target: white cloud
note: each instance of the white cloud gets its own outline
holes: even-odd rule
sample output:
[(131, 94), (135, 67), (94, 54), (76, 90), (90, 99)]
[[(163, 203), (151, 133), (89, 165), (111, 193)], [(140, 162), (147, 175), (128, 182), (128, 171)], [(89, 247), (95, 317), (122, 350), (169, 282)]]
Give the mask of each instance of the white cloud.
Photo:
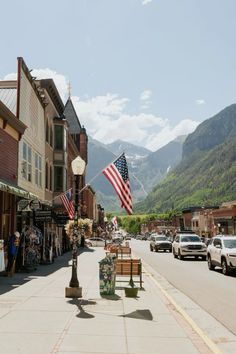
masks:
[(194, 102), (198, 105), (202, 105), (206, 104), (205, 100), (203, 99), (198, 99)]
[(143, 109), (147, 109), (149, 108), (151, 103), (152, 91), (150, 90), (145, 90), (141, 93), (140, 98), (140, 100), (142, 103), (140, 108)]
[(15, 73), (9, 73), (11, 74), (7, 74), (3, 79), (4, 80), (16, 80), (17, 78), (17, 74)]
[(141, 93), (140, 98), (140, 100), (145, 101), (150, 100), (150, 99), (152, 95), (152, 91), (150, 90), (145, 90)]
[(147, 4), (152, 2), (152, 0), (143, 0), (142, 3), (142, 5), (147, 5)]
[(162, 147), (179, 136), (183, 135), (187, 135), (193, 132), (199, 124), (199, 122), (189, 119), (185, 119), (181, 121), (175, 126), (173, 127), (168, 123), (165, 127), (164, 125), (163, 129), (156, 134), (154, 133), (149, 136), (149, 139), (146, 145), (147, 148), (153, 151), (155, 151)]
[[(35, 77), (37, 78), (35, 79), (49, 79), (49, 78), (53, 79), (61, 97), (64, 102), (67, 99), (68, 95), (68, 82), (67, 78), (63, 75), (56, 72), (48, 68), (44, 68), (46, 69), (36, 69), (32, 70), (31, 75)], [(4, 80), (16, 80), (17, 78), (17, 74), (15, 73), (9, 73), (11, 74), (7, 74), (4, 78)]]
[[(89, 98), (83, 95), (83, 99), (77, 96), (72, 96), (72, 100), (78, 115), (81, 124), (85, 126), (87, 133), (96, 139), (105, 143), (109, 143), (119, 139), (127, 141), (136, 144), (144, 146), (154, 151), (165, 145), (180, 135), (186, 135), (194, 131), (199, 123), (190, 119), (183, 120), (175, 126), (172, 127), (168, 119), (152, 114), (148, 114), (141, 111), (135, 114), (129, 114), (127, 106), (130, 102), (129, 98), (121, 97), (117, 94), (107, 93), (106, 95)], [(34, 69), (31, 74), (39, 79), (44, 78), (52, 78), (54, 81), (64, 102), (68, 96), (68, 81), (65, 76), (47, 68), (48, 69)], [(140, 100), (142, 103), (143, 109), (148, 108), (152, 94), (151, 90), (144, 90), (140, 96)], [(16, 74), (9, 74), (3, 79), (16, 79)]]
[(44, 68), (46, 69), (35, 69), (31, 72), (32, 76), (34, 76), (38, 79), (44, 79), (49, 78), (53, 79), (58, 90), (60, 94), (63, 101), (64, 101), (67, 99), (68, 95), (68, 85), (69, 81), (64, 75), (60, 74), (59, 74), (55, 71), (52, 70), (48, 68)]

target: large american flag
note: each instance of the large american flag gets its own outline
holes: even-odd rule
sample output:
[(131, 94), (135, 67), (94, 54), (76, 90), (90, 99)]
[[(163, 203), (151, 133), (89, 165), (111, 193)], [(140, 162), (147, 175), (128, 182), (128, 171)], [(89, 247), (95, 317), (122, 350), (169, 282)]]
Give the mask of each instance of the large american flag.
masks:
[(115, 190), (120, 199), (121, 203), (121, 207), (125, 208), (128, 214), (132, 214), (132, 201), (130, 185), (129, 179), (127, 162), (125, 156), (124, 152), (121, 156), (120, 156), (112, 163), (102, 171), (105, 176), (110, 182)]
[(65, 208), (66, 209), (70, 219), (73, 219), (74, 217), (74, 206), (72, 194), (72, 188), (70, 189), (61, 195), (60, 194), (60, 198)]

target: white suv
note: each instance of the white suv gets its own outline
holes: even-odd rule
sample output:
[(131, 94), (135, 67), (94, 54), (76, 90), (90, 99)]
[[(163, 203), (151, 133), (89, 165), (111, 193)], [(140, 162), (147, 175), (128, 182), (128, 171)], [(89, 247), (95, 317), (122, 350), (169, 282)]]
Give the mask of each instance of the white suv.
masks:
[(176, 235), (175, 239), (172, 244), (173, 254), (176, 259), (177, 257), (181, 260), (186, 256), (195, 256), (197, 259), (200, 255), (203, 260), (206, 260), (207, 248), (205, 244), (198, 235), (190, 233), (189, 234), (185, 233), (182, 234), (180, 233)]
[(208, 246), (207, 249), (207, 253), (208, 267), (211, 271), (212, 270), (217, 266), (221, 267), (222, 269), (222, 273), (225, 275), (229, 274), (232, 270), (236, 269), (236, 236), (229, 236), (219, 235), (214, 237), (213, 238), (211, 242)]

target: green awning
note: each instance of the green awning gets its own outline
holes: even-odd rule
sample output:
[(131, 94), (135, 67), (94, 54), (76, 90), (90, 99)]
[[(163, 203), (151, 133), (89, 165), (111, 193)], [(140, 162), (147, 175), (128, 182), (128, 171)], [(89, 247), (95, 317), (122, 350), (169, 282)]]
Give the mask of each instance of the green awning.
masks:
[(25, 199), (38, 199), (38, 197), (32, 193), (25, 190), (17, 186), (15, 186), (7, 182), (2, 182), (4, 181), (0, 180), (0, 190), (4, 192), (10, 193)]

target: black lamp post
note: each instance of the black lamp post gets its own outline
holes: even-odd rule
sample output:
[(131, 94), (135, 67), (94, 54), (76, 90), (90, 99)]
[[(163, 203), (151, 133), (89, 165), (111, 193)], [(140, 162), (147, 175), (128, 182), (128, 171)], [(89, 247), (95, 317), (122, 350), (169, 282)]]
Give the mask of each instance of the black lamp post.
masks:
[(74, 176), (74, 186), (75, 184), (74, 192), (75, 196), (74, 201), (74, 224), (73, 228), (72, 247), (72, 274), (71, 279), (69, 285), (66, 289), (66, 297), (75, 298), (82, 297), (82, 288), (79, 287), (79, 283), (77, 275), (77, 249), (79, 232), (78, 221), (80, 215), (79, 198), (80, 182), (80, 178), (84, 173), (86, 165), (85, 161), (79, 156), (73, 160), (71, 165)]

